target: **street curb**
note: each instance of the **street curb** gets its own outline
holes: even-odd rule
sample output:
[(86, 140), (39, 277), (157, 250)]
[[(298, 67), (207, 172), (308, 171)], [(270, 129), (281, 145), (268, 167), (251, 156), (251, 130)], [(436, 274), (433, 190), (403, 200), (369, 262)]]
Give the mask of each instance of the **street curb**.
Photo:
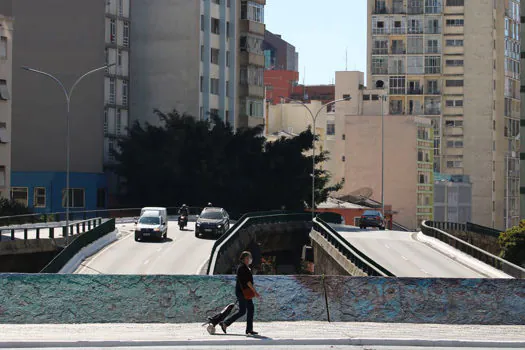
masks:
[(95, 241), (87, 246), (82, 248), (75, 256), (67, 262), (65, 266), (57, 273), (61, 274), (71, 274), (75, 272), (83, 261), (89, 257), (95, 254), (110, 244), (118, 240), (121, 236), (117, 228), (114, 232), (109, 233)]
[[(93, 348), (110, 347), (175, 347), (179, 346), (194, 347), (212, 346), (221, 347), (260, 345), (269, 346), (381, 346), (416, 347), (438, 347), (461, 348), (467, 347), (474, 348), (498, 348), (521, 349), (525, 348), (525, 341), (514, 342), (496, 341), (443, 340), (403, 339), (382, 339), (366, 338), (360, 339), (356, 338), (342, 339), (286, 339), (274, 340), (270, 338), (258, 337), (250, 337), (250, 339), (240, 340), (199, 340), (153, 341), (48, 341), (0, 342), (0, 348), (68, 348), (89, 347)], [(219, 337), (222, 335), (216, 335), (215, 337)]]

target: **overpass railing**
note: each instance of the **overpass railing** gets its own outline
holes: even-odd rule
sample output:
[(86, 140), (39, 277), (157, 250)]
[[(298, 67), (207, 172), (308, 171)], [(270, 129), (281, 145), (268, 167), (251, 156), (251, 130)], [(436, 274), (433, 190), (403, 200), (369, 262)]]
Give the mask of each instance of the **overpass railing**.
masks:
[(465, 232), (471, 232), (493, 237), (498, 238), (501, 232), (501, 231), (491, 228), (475, 224), (470, 222), (462, 223), (451, 222), (435, 221), (426, 221), (427, 225), (438, 229), (447, 231), (448, 230), (458, 231)]
[(207, 270), (207, 275), (213, 275), (217, 261), (222, 251), (226, 250), (229, 246), (230, 243), (237, 239), (241, 231), (253, 225), (262, 224), (279, 223), (297, 221), (311, 221), (311, 213), (303, 213), (291, 214), (284, 211), (268, 211), (266, 212), (254, 212), (245, 214), (224, 234), (215, 242), (211, 252), (210, 259)]
[(349, 261), (369, 276), (395, 277), (395, 275), (371, 259), (346, 240), (335, 230), (327, 223), (320, 218), (316, 217), (313, 221), (313, 229), (317, 231), (345, 256)]
[(77, 237), (58, 254), (40, 273), (58, 273), (80, 250), (111, 232), (115, 231), (115, 219), (105, 219), (103, 222)]
[[(76, 234), (81, 234), (93, 229), (102, 224), (102, 218), (99, 217), (86, 220), (72, 222), (68, 225), (64, 224), (37, 224), (34, 226), (18, 226), (0, 227), (0, 236), (6, 233), (9, 234), (9, 239), (13, 241), (18, 239), (26, 241), (30, 239), (38, 239), (47, 238), (52, 239), (56, 238), (54, 234), (58, 231), (62, 237), (72, 236)], [(45, 235), (46, 231), (48, 235)]]
[[(423, 221), (421, 226), (422, 232), (426, 235), (437, 239), (479, 260), (516, 278), (525, 278), (525, 269), (477, 247), (442, 230), (432, 226), (436, 222), (428, 221)], [(456, 224), (460, 226), (451, 225), (448, 229), (455, 229), (452, 227), (461, 227), (461, 225), (465, 225), (465, 229), (467, 224)]]

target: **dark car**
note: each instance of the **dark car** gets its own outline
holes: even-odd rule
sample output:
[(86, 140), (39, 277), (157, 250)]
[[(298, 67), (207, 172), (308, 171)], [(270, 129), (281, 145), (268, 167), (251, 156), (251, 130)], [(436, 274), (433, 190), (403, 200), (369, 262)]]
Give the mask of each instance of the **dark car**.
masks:
[(361, 229), (365, 229), (368, 227), (376, 227), (380, 229), (381, 230), (385, 230), (386, 225), (385, 224), (385, 220), (381, 212), (380, 211), (372, 210), (366, 210), (362, 215), (359, 222), (359, 225)]
[(202, 235), (204, 236), (219, 237), (225, 233), (229, 229), (230, 225), (230, 221), (228, 213), (222, 208), (213, 208), (207, 207), (202, 211), (197, 220), (195, 227), (195, 236), (198, 237)]

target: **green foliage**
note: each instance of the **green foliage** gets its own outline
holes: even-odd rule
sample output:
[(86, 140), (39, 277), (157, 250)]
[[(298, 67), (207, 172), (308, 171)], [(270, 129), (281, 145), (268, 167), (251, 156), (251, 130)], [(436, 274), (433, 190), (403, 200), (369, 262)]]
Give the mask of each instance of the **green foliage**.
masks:
[(518, 265), (525, 265), (525, 220), (521, 220), (518, 226), (513, 227), (509, 229), (505, 232), (502, 232), (499, 237), (498, 242), (502, 250), (501, 257), (505, 259)]
[(26, 207), (22, 205), (15, 201), (9, 200), (5, 198), (0, 198), (0, 217), (5, 216), (11, 216), (29, 214), (30, 210)]
[[(160, 127), (135, 123), (130, 128), (127, 136), (119, 140), (119, 151), (115, 156), (119, 164), (115, 171), (126, 180), (123, 201), (129, 206), (154, 205), (172, 206), (186, 203), (191, 206), (202, 206), (209, 202), (226, 208), (234, 215), (252, 211), (280, 209), (284, 207), (288, 210), (303, 210), (311, 201), (311, 177), (312, 157), (306, 155), (311, 148), (313, 134), (309, 130), (292, 139), (283, 138), (268, 144), (262, 135), (263, 127), (239, 129), (235, 134), (229, 125), (216, 118), (212, 121), (199, 121), (192, 117), (174, 112), (167, 114), (155, 111), (164, 125)], [(330, 173), (317, 169), (316, 174), (316, 201), (325, 201), (330, 192), (341, 187), (326, 187), (330, 180)], [(316, 157), (317, 164), (327, 159), (328, 154), (324, 152)]]

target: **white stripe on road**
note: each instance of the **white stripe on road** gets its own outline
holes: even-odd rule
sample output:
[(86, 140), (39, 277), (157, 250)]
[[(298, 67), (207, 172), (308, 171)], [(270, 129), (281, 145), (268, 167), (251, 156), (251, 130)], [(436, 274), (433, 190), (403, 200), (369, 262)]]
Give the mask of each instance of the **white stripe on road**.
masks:
[(145, 265), (149, 264), (150, 260), (149, 259), (145, 261), (144, 264)]

